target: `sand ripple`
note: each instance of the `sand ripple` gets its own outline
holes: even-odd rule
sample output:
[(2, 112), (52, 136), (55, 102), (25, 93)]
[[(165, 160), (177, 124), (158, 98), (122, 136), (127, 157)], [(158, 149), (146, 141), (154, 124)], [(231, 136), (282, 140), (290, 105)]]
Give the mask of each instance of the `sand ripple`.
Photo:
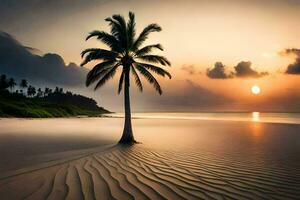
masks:
[(0, 198), (6, 200), (27, 199), (47, 199), (51, 200), (64, 199), (74, 200), (85, 199), (179, 199), (292, 199), (300, 198), (300, 176), (299, 169), (289, 172), (285, 171), (283, 166), (272, 166), (267, 168), (260, 164), (246, 159), (241, 159), (233, 163), (227, 156), (221, 158), (209, 153), (190, 152), (161, 151), (145, 148), (142, 144), (129, 147), (116, 146), (106, 151), (91, 154), (68, 161), (59, 161), (55, 164), (41, 168), (37, 168), (13, 175), (0, 177)]

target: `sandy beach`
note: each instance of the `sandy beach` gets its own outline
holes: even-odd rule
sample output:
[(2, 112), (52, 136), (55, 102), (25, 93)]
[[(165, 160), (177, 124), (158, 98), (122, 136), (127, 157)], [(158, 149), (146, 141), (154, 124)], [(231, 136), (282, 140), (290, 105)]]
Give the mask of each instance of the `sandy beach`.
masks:
[(123, 146), (115, 145), (120, 136), (123, 120), (118, 118), (73, 118), (69, 119), (0, 119), (0, 126), (0, 195), (1, 199), (145, 199), (297, 199), (300, 195), (300, 125), (292, 124), (227, 121), (167, 119), (134, 119), (133, 122), (136, 139), (143, 143), (132, 146)]

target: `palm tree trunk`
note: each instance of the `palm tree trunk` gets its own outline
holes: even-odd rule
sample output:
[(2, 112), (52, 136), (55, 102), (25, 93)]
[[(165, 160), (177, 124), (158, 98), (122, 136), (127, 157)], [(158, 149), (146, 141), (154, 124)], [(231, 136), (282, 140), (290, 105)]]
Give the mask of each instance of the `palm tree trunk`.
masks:
[(133, 135), (131, 122), (131, 118), (130, 99), (130, 91), (129, 93), (130, 82), (129, 78), (130, 74), (130, 68), (128, 67), (129, 68), (125, 68), (125, 72), (124, 94), (124, 98), (125, 116), (125, 122), (123, 132), (123, 134), (119, 142), (124, 144), (133, 143), (135, 142)]

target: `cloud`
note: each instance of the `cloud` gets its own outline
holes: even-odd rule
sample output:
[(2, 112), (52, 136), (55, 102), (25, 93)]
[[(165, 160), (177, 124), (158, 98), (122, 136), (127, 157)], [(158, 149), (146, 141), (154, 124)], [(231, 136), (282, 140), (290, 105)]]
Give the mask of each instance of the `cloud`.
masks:
[(207, 75), (209, 78), (216, 79), (227, 79), (236, 77), (237, 78), (259, 78), (265, 76), (269, 74), (268, 72), (258, 72), (250, 67), (252, 63), (250, 61), (244, 62), (246, 61), (241, 61), (234, 67), (234, 71), (229, 71), (227, 70), (225, 65), (224, 65), (220, 62), (216, 62), (214, 68), (210, 69), (207, 69)]
[(0, 32), (0, 73), (5, 74), (17, 78), (27, 78), (31, 82), (47, 83), (71, 86), (82, 85), (84, 84), (84, 81), (87, 70), (78, 66), (74, 63), (66, 64), (61, 56), (57, 54), (49, 53), (42, 56), (36, 55), (32, 53), (32, 48), (25, 47), (16, 40), (10, 35), (4, 32)]
[(185, 71), (191, 75), (200, 74), (202, 73), (199, 71), (198, 72), (194, 65), (183, 65), (181, 69), (181, 70)]
[(300, 76), (300, 49), (293, 48), (291, 49), (285, 49), (285, 51), (281, 52), (281, 55), (285, 56), (292, 55), (296, 56), (294, 63), (288, 65), (286, 70), (285, 73), (288, 74), (299, 74)]
[(245, 62), (246, 61), (241, 61), (241, 62), (237, 64), (238, 65), (234, 67), (235, 71), (235, 75), (236, 77), (247, 78), (257, 78), (268, 75), (268, 72), (258, 72), (251, 68), (251, 64), (253, 64), (249, 61)]
[(233, 78), (233, 74), (232, 72), (228, 73), (227, 74), (225, 65), (222, 64), (222, 62), (216, 62), (214, 66), (215, 67), (211, 69), (207, 69), (207, 76), (213, 79), (224, 79)]

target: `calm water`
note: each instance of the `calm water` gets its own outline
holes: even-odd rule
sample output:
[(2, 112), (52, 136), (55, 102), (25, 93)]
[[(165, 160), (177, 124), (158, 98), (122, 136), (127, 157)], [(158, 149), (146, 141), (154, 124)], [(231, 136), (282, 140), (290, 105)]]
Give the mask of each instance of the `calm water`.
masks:
[[(252, 112), (248, 113), (133, 113), (132, 116), (136, 118), (153, 119), (184, 119), (207, 120), (218, 120), (239, 121), (251, 121), (258, 122), (279, 123), (300, 124), (300, 113), (265, 113), (255, 112)], [(118, 117), (123, 117), (124, 114), (120, 113), (115, 113), (113, 114), (109, 114), (109, 116)]]

